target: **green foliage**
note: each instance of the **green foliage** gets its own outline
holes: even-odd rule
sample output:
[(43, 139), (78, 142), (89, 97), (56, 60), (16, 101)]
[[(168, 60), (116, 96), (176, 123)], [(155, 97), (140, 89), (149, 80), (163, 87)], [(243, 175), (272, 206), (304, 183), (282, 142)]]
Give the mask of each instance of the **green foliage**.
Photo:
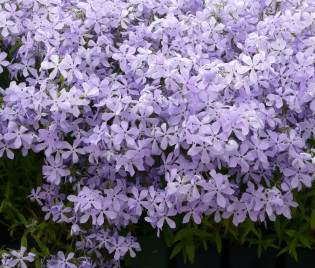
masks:
[(25, 157), (16, 151), (14, 161), (4, 157), (0, 158), (0, 223), (2, 235), (1, 239), (5, 239), (2, 232), (10, 234), (8, 239), (1, 242), (1, 253), (8, 252), (13, 248), (17, 249), (21, 246), (25, 246), (27, 250), (37, 254), (37, 259), (35, 263), (36, 267), (40, 267), (40, 257), (47, 258), (51, 254), (55, 254), (57, 249), (61, 249), (67, 252), (74, 251), (75, 238), (70, 236), (70, 226), (63, 223), (58, 224), (50, 220), (46, 221), (44, 218), (45, 215), (37, 204), (30, 201), (27, 197), (31, 192), (32, 189), (42, 185), (42, 156), (31, 152)]
[[(193, 263), (196, 249), (202, 245), (206, 251), (209, 245), (216, 246), (219, 253), (225, 244), (249, 247), (257, 247), (258, 257), (268, 248), (274, 248), (278, 250), (278, 256), (287, 252), (298, 261), (297, 248), (315, 248), (314, 234), (315, 230), (315, 190), (311, 188), (294, 193), (295, 201), (300, 205), (292, 210), (292, 219), (287, 219), (281, 215), (275, 222), (268, 221), (266, 225), (260, 222), (254, 223), (248, 218), (236, 228), (232, 222), (232, 218), (223, 220), (219, 223), (214, 222), (213, 215), (208, 215), (202, 219), (202, 224), (198, 225), (191, 221), (187, 224), (182, 224), (182, 215), (175, 216), (176, 229), (172, 229), (165, 225), (162, 234), (167, 246), (172, 247), (171, 258), (175, 258), (181, 251), (185, 262)], [(51, 254), (55, 254), (57, 249), (61, 249), (67, 252), (74, 251), (74, 246), (77, 238), (70, 235), (70, 226), (64, 223), (57, 224), (51, 220), (45, 222), (44, 215), (39, 206), (31, 202), (27, 197), (32, 189), (42, 184), (42, 156), (30, 152), (25, 158), (15, 151), (15, 159), (11, 160), (4, 157), (0, 158), (0, 224), (7, 229), (13, 244), (27, 247), (32, 252), (36, 253), (38, 257), (47, 258)], [(152, 230), (144, 222), (139, 225), (130, 226), (129, 231), (140, 234), (151, 234)], [(2, 244), (2, 249), (7, 248), (3, 252), (10, 250), (11, 245)], [(40, 267), (39, 258), (36, 262), (36, 267)]]
[(236, 227), (232, 222), (232, 218), (228, 219), (224, 219), (219, 223), (214, 222), (213, 215), (204, 217), (201, 225), (197, 225), (191, 222), (186, 225), (181, 224), (182, 217), (177, 217), (177, 225), (176, 229), (164, 228), (163, 233), (166, 244), (173, 247), (170, 258), (173, 258), (181, 252), (186, 264), (188, 258), (190, 264), (194, 262), (195, 249), (201, 245), (207, 250), (208, 245), (215, 246), (220, 254), (223, 244), (230, 245), (236, 245), (248, 247), (256, 247), (259, 258), (263, 251), (269, 248), (274, 248), (278, 250), (278, 256), (287, 252), (298, 262), (297, 248), (304, 248), (315, 249), (315, 241), (314, 237), (315, 229), (315, 190), (311, 188), (309, 189), (304, 189), (299, 192), (295, 192), (295, 200), (300, 205), (292, 210), (292, 219), (288, 219), (283, 216), (278, 216), (276, 221), (267, 221), (266, 225), (260, 222), (253, 222), (248, 218)]

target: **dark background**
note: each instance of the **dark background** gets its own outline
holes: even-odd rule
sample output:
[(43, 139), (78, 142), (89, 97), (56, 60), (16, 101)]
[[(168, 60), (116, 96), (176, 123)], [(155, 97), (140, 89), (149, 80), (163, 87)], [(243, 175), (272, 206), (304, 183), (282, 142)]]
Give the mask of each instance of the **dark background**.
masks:
[(190, 265), (189, 261), (185, 265), (182, 253), (182, 251), (172, 259), (169, 259), (172, 249), (167, 247), (162, 240), (144, 237), (140, 237), (138, 240), (143, 251), (137, 253), (137, 256), (133, 259), (127, 260), (123, 266), (127, 268), (305, 268), (311, 268), (315, 267), (315, 250), (305, 249), (297, 249), (298, 259), (297, 263), (289, 254), (285, 253), (277, 257), (277, 251), (269, 248), (267, 251), (263, 251), (262, 256), (258, 259), (258, 252), (257, 248), (237, 247), (224, 245), (220, 254), (217, 251), (216, 247), (209, 247), (206, 252), (202, 247), (197, 249), (196, 250), (195, 263)]

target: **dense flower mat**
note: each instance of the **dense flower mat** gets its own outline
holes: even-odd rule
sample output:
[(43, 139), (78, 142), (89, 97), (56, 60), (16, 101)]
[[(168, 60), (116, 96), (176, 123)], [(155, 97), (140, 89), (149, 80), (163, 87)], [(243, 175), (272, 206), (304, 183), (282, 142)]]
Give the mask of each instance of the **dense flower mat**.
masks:
[[(291, 219), (291, 208), (299, 206), (293, 199), (293, 191), (312, 186), (315, 176), (314, 140), (315, 132), (314, 28), (315, 4), (312, 0), (273, 1), (269, 0), (220, 1), (216, 0), (111, 0), (0, 0), (0, 55), (1, 91), (0, 154), (12, 159), (19, 148), (25, 156), (30, 150), (44, 155), (45, 163), (42, 168), (44, 183), (33, 190), (29, 198), (41, 206), (46, 219), (71, 226), (71, 235), (81, 238), (76, 244), (76, 251), (83, 251), (86, 258), (74, 260), (74, 252), (65, 257), (61, 251), (46, 261), (47, 267), (99, 267), (118, 265), (127, 252), (132, 258), (141, 247), (128, 228), (142, 220), (152, 227), (159, 237), (162, 230), (176, 228), (175, 218), (181, 216), (181, 223), (198, 225), (213, 217), (216, 223), (228, 218), (236, 227), (245, 220), (268, 223), (281, 216)], [(25, 253), (25, 246), (19, 254), (16, 250), (3, 255), (2, 267), (12, 267), (18, 263), (25, 267), (24, 261), (34, 261), (35, 253)]]

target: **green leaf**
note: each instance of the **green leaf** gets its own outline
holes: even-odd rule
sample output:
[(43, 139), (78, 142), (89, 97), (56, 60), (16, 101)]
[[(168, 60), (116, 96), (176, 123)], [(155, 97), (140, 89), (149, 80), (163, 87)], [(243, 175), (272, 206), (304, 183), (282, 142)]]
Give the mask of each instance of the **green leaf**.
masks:
[(295, 237), (297, 235), (297, 231), (288, 229), (286, 230), (285, 231), (285, 232), (288, 236), (293, 237)]
[(282, 234), (280, 220), (276, 220), (274, 223), (275, 230), (278, 237), (281, 238), (282, 238)]
[(64, 243), (60, 241), (56, 241), (56, 245), (60, 248), (68, 250), (67, 249), (67, 245)]
[(242, 246), (245, 242), (246, 238), (250, 231), (250, 228), (247, 228), (246, 230), (242, 235), (240, 239), (240, 243)]
[(314, 197), (315, 195), (315, 190), (311, 190), (313, 191), (310, 191), (303, 195), (303, 198), (306, 199), (310, 197)]
[(6, 250), (0, 250), (0, 255), (2, 255), (4, 253), (8, 253), (8, 251)]
[(11, 48), (9, 51), (10, 56), (14, 51), (16, 49), (21, 47), (22, 45), (22, 43), (21, 42), (17, 42), (16, 44), (15, 42), (15, 45), (11, 47)]
[(298, 259), (296, 249), (294, 248), (291, 253), (297, 263)]
[(235, 226), (230, 226), (229, 230), (228, 228), (229, 231), (233, 236), (236, 241), (238, 241), (238, 235), (237, 228), (233, 227)]
[(24, 225), (26, 228), (28, 225), (28, 223), (25, 218), (23, 214), (22, 214), (9, 202), (7, 202), (7, 204), (17, 215), (21, 221)]
[(280, 6), (281, 2), (276, 1), (275, 8), (275, 12), (276, 14)]
[(206, 231), (198, 229), (190, 228), (186, 228), (181, 230), (175, 235), (175, 236), (172, 242), (173, 243), (178, 242), (176, 241), (182, 240), (185, 238), (192, 236), (192, 235), (200, 237), (203, 239), (208, 239), (213, 237), (214, 236)]
[(173, 231), (171, 229), (168, 225), (166, 225), (163, 231), (165, 243), (168, 245), (166, 246), (170, 246), (172, 245), (172, 241), (174, 237)]
[(183, 248), (184, 247), (184, 243), (182, 242), (181, 242), (177, 244), (172, 251), (170, 258), (171, 259), (175, 257)]
[(193, 239), (193, 236), (191, 235), (192, 236), (188, 236), (185, 241), (185, 247), (189, 262), (192, 264), (193, 264), (195, 256), (195, 247)]
[(172, 242), (173, 243), (177, 242), (177, 241), (181, 240), (189, 234), (189, 229), (183, 229), (179, 231), (175, 236)]
[(215, 233), (215, 238), (218, 252), (220, 253), (222, 249), (222, 242), (220, 234), (218, 230), (216, 228)]
[(184, 262), (186, 265), (187, 261), (187, 254), (186, 250), (183, 250), (183, 256)]
[(3, 200), (0, 207), (0, 213), (5, 209), (7, 201), (7, 199), (3, 199)]
[(263, 246), (265, 250), (269, 247), (278, 248), (276, 244), (275, 246), (274, 242), (273, 244), (274, 238), (270, 238), (263, 241)]
[(27, 247), (27, 237), (28, 231), (25, 231), (25, 232), (22, 237), (21, 240), (21, 248), (23, 245), (26, 249)]
[(192, 229), (194, 228), (190, 229), (191, 234), (194, 234), (192, 235), (204, 238), (212, 238), (213, 236), (213, 235), (206, 231), (199, 229)]
[(63, 76), (61, 75), (60, 74), (59, 81), (61, 83), (61, 87), (65, 86), (64, 85), (64, 81), (65, 81)]
[(262, 254), (262, 243), (258, 243), (258, 258), (260, 258)]
[(130, 255), (131, 254), (126, 254), (124, 257), (124, 259), (125, 267), (129, 267), (131, 263), (132, 259)]
[(37, 185), (42, 185), (42, 175), (41, 174), (37, 174)]
[(9, 199), (11, 191), (11, 186), (12, 182), (10, 178), (9, 179), (7, 183), (5, 195), (6, 200), (7, 199)]
[(35, 262), (35, 267), (37, 268), (41, 268), (41, 261), (39, 257)]
[(21, 221), (24, 225), (26, 228), (28, 225), (28, 223), (25, 218), (23, 214), (19, 213), (18, 212), (18, 216)]
[(36, 214), (32, 209), (28, 209), (28, 211), (30, 211), (34, 218), (34, 219), (31, 220), (33, 221), (38, 221), (38, 218)]
[(36, 253), (36, 256), (44, 257), (46, 256), (42, 253), (38, 251), (37, 251), (35, 247), (33, 247), (30, 252), (34, 253), (35, 255)]
[(309, 228), (309, 222), (304, 223), (301, 227), (300, 226), (299, 233), (305, 233)]
[(253, 222), (252, 224), (251, 230), (257, 237), (261, 237), (260, 236), (256, 229), (255, 228)]
[(281, 250), (279, 252), (277, 255), (277, 257), (282, 254), (283, 254), (289, 250), (289, 247), (287, 246), (285, 247)]
[(209, 223), (211, 222), (206, 221), (202, 221), (202, 225), (205, 226), (206, 226), (212, 229), (213, 228), (213, 224)]
[[(297, 260), (297, 257), (295, 258), (296, 252), (296, 248), (298, 243), (297, 236), (295, 236), (293, 240), (291, 242), (289, 246), (289, 253), (293, 255), (295, 259)], [(294, 253), (295, 251), (295, 255)]]
[(48, 224), (47, 222), (43, 222), (39, 224), (38, 227), (41, 231), (42, 231), (47, 228)]
[(312, 209), (311, 214), (311, 228), (314, 229), (315, 229), (315, 209)]
[(206, 241), (204, 239), (202, 242), (204, 250), (207, 251), (208, 250), (208, 246)]
[(45, 246), (41, 240), (40, 241), (39, 235), (32, 235), (32, 236), (38, 245), (41, 251), (48, 257), (49, 255), (49, 249)]
[(305, 246), (311, 249), (311, 246), (309, 241), (305, 235), (301, 234), (300, 233), (299, 238), (300, 242)]

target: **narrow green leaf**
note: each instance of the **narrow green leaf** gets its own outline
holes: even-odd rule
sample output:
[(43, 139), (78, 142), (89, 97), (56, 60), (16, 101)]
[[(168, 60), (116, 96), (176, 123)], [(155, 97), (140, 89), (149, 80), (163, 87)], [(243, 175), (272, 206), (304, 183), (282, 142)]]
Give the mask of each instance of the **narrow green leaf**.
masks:
[(36, 254), (37, 258), (36, 259), (38, 258), (39, 260), (40, 258), (39, 259), (38, 256), (42, 257), (46, 257), (44, 254), (38, 251), (37, 251), (35, 247), (34, 247), (29, 251), (31, 252), (35, 254)]
[(2, 255), (4, 253), (8, 253), (8, 251), (6, 250), (0, 250), (0, 255)]
[(186, 250), (181, 251), (183, 252), (183, 256), (184, 264), (188, 263), (187, 262), (187, 254)]
[(11, 186), (12, 182), (10, 178), (9, 179), (6, 186), (5, 197), (7, 199), (9, 199), (11, 191)]
[(21, 221), (24, 225), (25, 227), (28, 226), (28, 223), (23, 214), (19, 213), (18, 212), (18, 216)]
[(213, 236), (213, 235), (206, 231), (198, 229), (190, 229), (190, 233), (194, 235), (195, 236), (196, 236), (204, 238), (212, 238)]
[(61, 87), (65, 86), (64, 85), (64, 81), (65, 81), (63, 76), (61, 75), (60, 74), (59, 81), (61, 83)]
[(220, 253), (222, 249), (222, 242), (220, 234), (218, 230), (216, 228), (215, 235), (216, 243), (218, 252)]
[(278, 248), (277, 245), (276, 245), (272, 242), (276, 239), (274, 238), (271, 238), (264, 240), (263, 243), (262, 243), (265, 250), (269, 247)]
[(260, 242), (258, 245), (258, 258), (260, 258), (262, 254), (262, 245)]
[(170, 258), (171, 259), (175, 257), (183, 248), (184, 244), (185, 243), (181, 242), (177, 244), (172, 251)]
[(247, 228), (247, 229), (242, 235), (240, 239), (240, 243), (242, 246), (245, 242), (246, 238), (250, 231), (250, 228)]
[(185, 248), (187, 253), (188, 259), (191, 264), (193, 264), (195, 256), (195, 247), (193, 239), (193, 236), (191, 235), (187, 237), (185, 241)]
[(208, 250), (208, 246), (206, 240), (204, 240), (202, 241), (204, 250), (207, 251)]
[(27, 237), (28, 231), (26, 231), (23, 235), (21, 239), (21, 248), (23, 245), (26, 249), (27, 247)]
[(180, 230), (175, 236), (172, 242), (173, 243), (178, 242), (176, 241), (182, 240), (182, 239), (190, 234), (190, 229), (185, 228), (185, 229)]
[(277, 257), (282, 254), (283, 254), (289, 250), (289, 247), (287, 246), (285, 247), (281, 250), (279, 252), (277, 255)]
[(192, 236), (192, 235), (200, 237), (203, 239), (208, 239), (213, 237), (214, 236), (206, 231), (198, 229), (192, 228), (186, 228), (181, 230), (177, 233), (172, 241), (172, 243), (174, 243), (180, 240), (186, 239), (188, 237)]
[(305, 246), (311, 249), (311, 246), (309, 241), (305, 235), (301, 234), (300, 233), (299, 238), (300, 242)]
[(34, 220), (37, 221), (38, 219), (37, 215), (36, 214), (32, 209), (28, 209), (28, 211), (30, 211), (34, 218), (34, 219), (31, 220), (33, 221)]
[(7, 199), (3, 199), (3, 200), (0, 207), (0, 213), (5, 209), (7, 201)]
[(297, 246), (298, 240), (296, 239), (298, 239), (296, 235), (293, 240), (291, 242), (289, 246), (289, 253), (292, 254), (293, 254), (293, 253), (295, 250)]
[(311, 228), (314, 229), (315, 229), (315, 209), (312, 209), (311, 214)]
[(60, 241), (56, 241), (56, 245), (60, 248), (68, 250), (67, 249), (67, 245), (64, 243)]
[(166, 226), (163, 231), (164, 237), (165, 243), (166, 241), (167, 246), (171, 246), (172, 245), (172, 241), (174, 237), (173, 231), (172, 231), (170, 227)]
[(303, 198), (307, 199), (307, 198), (315, 196), (315, 190), (311, 190), (313, 191), (310, 191), (303, 195)]
[(278, 220), (277, 219), (274, 223), (275, 230), (277, 234), (278, 237), (281, 238), (282, 238), (282, 235), (280, 221)]
[(251, 229), (252, 232), (258, 237), (260, 237), (259, 233), (257, 231), (254, 227), (254, 223)]
[(309, 228), (309, 222), (304, 223), (299, 229), (300, 234), (301, 233), (305, 233)]
[(298, 261), (297, 253), (295, 248), (294, 248), (291, 253), (293, 256), (296, 262)]
[(45, 255), (49, 256), (49, 250), (43, 243), (40, 239), (38, 235), (37, 236), (33, 235), (32, 236), (38, 245), (40, 249)]
[(7, 204), (17, 215), (21, 221), (24, 225), (25, 227), (29, 224), (28, 223), (23, 214), (22, 214), (9, 202), (7, 202)]
[(42, 176), (43, 175), (39, 174), (37, 176), (37, 185), (42, 185)]
[(15, 42), (15, 45), (11, 47), (10, 51), (9, 49), (9, 54), (12, 54), (13, 53), (15, 49), (19, 48), (23, 45), (22, 44), (21, 42), (17, 42), (16, 44)]
[(202, 225), (206, 226), (210, 228), (213, 228), (213, 224), (209, 223), (211, 222), (206, 221), (202, 221)]
[(292, 230), (289, 229), (285, 230), (285, 232), (288, 236), (295, 237), (297, 233), (295, 230)]
[(38, 226), (41, 231), (42, 231), (47, 228), (48, 224), (47, 222), (43, 222), (38, 225)]
[(35, 262), (35, 267), (37, 268), (41, 268), (41, 261), (39, 257)]

